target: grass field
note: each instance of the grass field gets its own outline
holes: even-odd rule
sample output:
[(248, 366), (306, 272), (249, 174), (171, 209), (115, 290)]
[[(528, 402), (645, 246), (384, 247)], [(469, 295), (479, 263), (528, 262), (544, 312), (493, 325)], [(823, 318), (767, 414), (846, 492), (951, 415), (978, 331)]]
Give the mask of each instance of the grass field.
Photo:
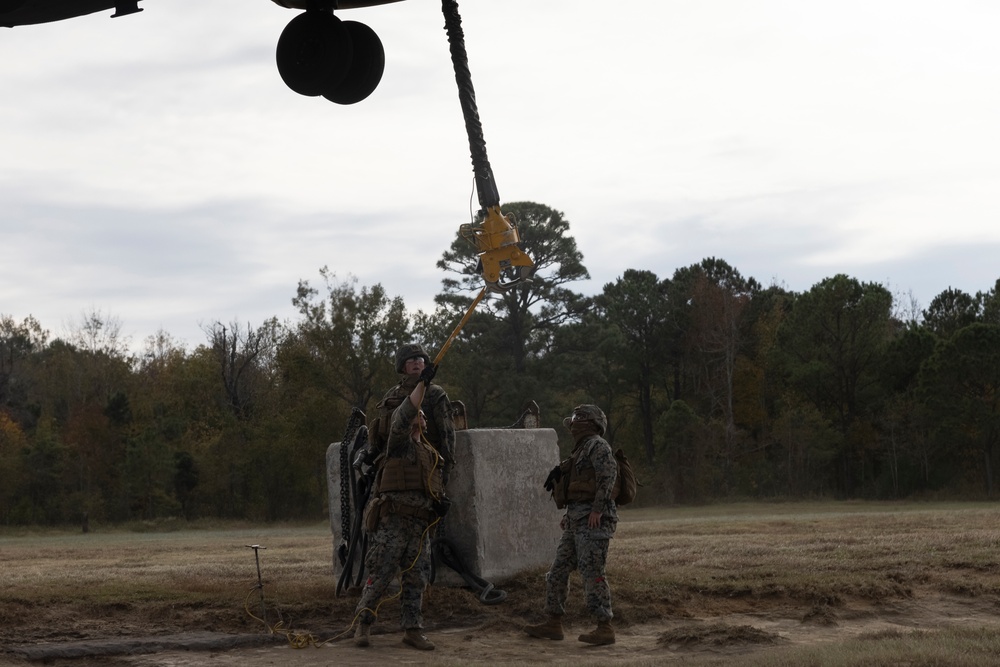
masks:
[[(732, 504), (694, 508), (625, 509), (608, 562), (620, 639), (615, 653), (567, 655), (572, 664), (683, 664), (980, 666), (1000, 664), (1000, 506), (988, 504), (821, 503)], [(55, 531), (0, 531), (0, 635), (5, 646), (86, 638), (175, 633), (198, 630), (238, 633), (293, 631), (331, 639), (350, 624), (356, 596), (335, 598), (328, 524), (307, 525), (227, 526), (132, 526), (129, 530), (94, 527), (89, 534)], [(501, 606), (485, 607), (466, 591), (433, 587), (424, 603), (428, 634), (472, 633), (473, 638), (493, 637), (498, 648), (490, 665), (549, 662), (563, 655), (521, 640), (520, 626), (539, 618), (543, 572), (537, 570), (501, 584), (509, 596)], [(567, 625), (582, 628), (588, 625), (577, 585), (572, 593)], [(262, 623), (254, 544), (266, 547), (259, 550), (267, 624)], [(381, 614), (379, 626), (394, 632), (398, 605), (387, 604)], [(447, 642), (436, 654), (440, 664), (469, 664), (461, 653), (449, 653)], [(575, 640), (558, 646), (577, 651)]]

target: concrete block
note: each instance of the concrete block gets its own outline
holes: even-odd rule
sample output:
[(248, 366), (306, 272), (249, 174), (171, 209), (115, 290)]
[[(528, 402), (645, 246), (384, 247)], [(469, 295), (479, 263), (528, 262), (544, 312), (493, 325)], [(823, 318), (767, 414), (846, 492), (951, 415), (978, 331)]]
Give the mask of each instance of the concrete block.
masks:
[[(449, 540), (469, 571), (496, 585), (524, 570), (546, 567), (552, 562), (561, 532), (558, 525), (562, 513), (542, 486), (548, 473), (560, 460), (556, 432), (551, 429), (470, 429), (456, 432), (456, 460), (448, 491), (453, 503), (437, 535)], [(333, 536), (334, 575), (339, 578), (342, 569), (335, 551), (341, 542), (340, 443), (334, 443), (327, 449), (327, 472), (331, 528)], [(461, 586), (466, 582), (448, 568), (438, 567), (436, 585)]]

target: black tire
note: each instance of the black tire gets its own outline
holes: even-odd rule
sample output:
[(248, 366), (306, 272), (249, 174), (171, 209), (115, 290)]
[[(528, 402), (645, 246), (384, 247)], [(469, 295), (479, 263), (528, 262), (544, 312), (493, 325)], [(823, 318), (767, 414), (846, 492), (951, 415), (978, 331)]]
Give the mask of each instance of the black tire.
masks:
[(0, 14), (11, 12), (19, 8), (24, 5), (26, 0), (0, 0)]
[(385, 62), (384, 48), (377, 34), (365, 24), (353, 21), (341, 22), (350, 35), (353, 51), (350, 68), (345, 77), (324, 91), (322, 96), (335, 103), (345, 105), (354, 104), (367, 98), (377, 87), (383, 75)]
[(319, 96), (335, 82), (339, 84), (350, 72), (353, 49), (350, 34), (339, 19), (327, 12), (306, 11), (290, 21), (280, 36), (276, 50), (276, 60), (279, 73), (287, 86), (297, 93), (308, 96)]

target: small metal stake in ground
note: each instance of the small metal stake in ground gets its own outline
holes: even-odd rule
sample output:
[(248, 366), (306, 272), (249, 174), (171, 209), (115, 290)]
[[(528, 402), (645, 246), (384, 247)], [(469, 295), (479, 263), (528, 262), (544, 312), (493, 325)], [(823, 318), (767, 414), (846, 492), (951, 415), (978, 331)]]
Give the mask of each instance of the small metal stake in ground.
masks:
[(245, 545), (254, 550), (256, 563), (258, 580), (257, 587), (259, 591), (261, 611), (261, 619), (265, 626), (269, 627), (267, 624), (263, 588), (260, 565), (259, 550), (267, 548), (260, 545)]

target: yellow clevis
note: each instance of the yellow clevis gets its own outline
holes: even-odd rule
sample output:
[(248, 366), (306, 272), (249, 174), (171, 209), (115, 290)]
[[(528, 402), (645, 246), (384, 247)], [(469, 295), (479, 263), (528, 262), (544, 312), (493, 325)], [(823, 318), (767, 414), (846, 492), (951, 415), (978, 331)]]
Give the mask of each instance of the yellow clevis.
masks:
[(520, 247), (520, 239), (517, 229), (500, 210), (499, 205), (487, 209), (485, 218), (480, 225), (465, 224), (460, 227), (460, 235), (477, 249), (482, 275), (488, 289), (494, 292), (504, 292), (519, 284), (529, 281), (535, 270), (534, 263)]

